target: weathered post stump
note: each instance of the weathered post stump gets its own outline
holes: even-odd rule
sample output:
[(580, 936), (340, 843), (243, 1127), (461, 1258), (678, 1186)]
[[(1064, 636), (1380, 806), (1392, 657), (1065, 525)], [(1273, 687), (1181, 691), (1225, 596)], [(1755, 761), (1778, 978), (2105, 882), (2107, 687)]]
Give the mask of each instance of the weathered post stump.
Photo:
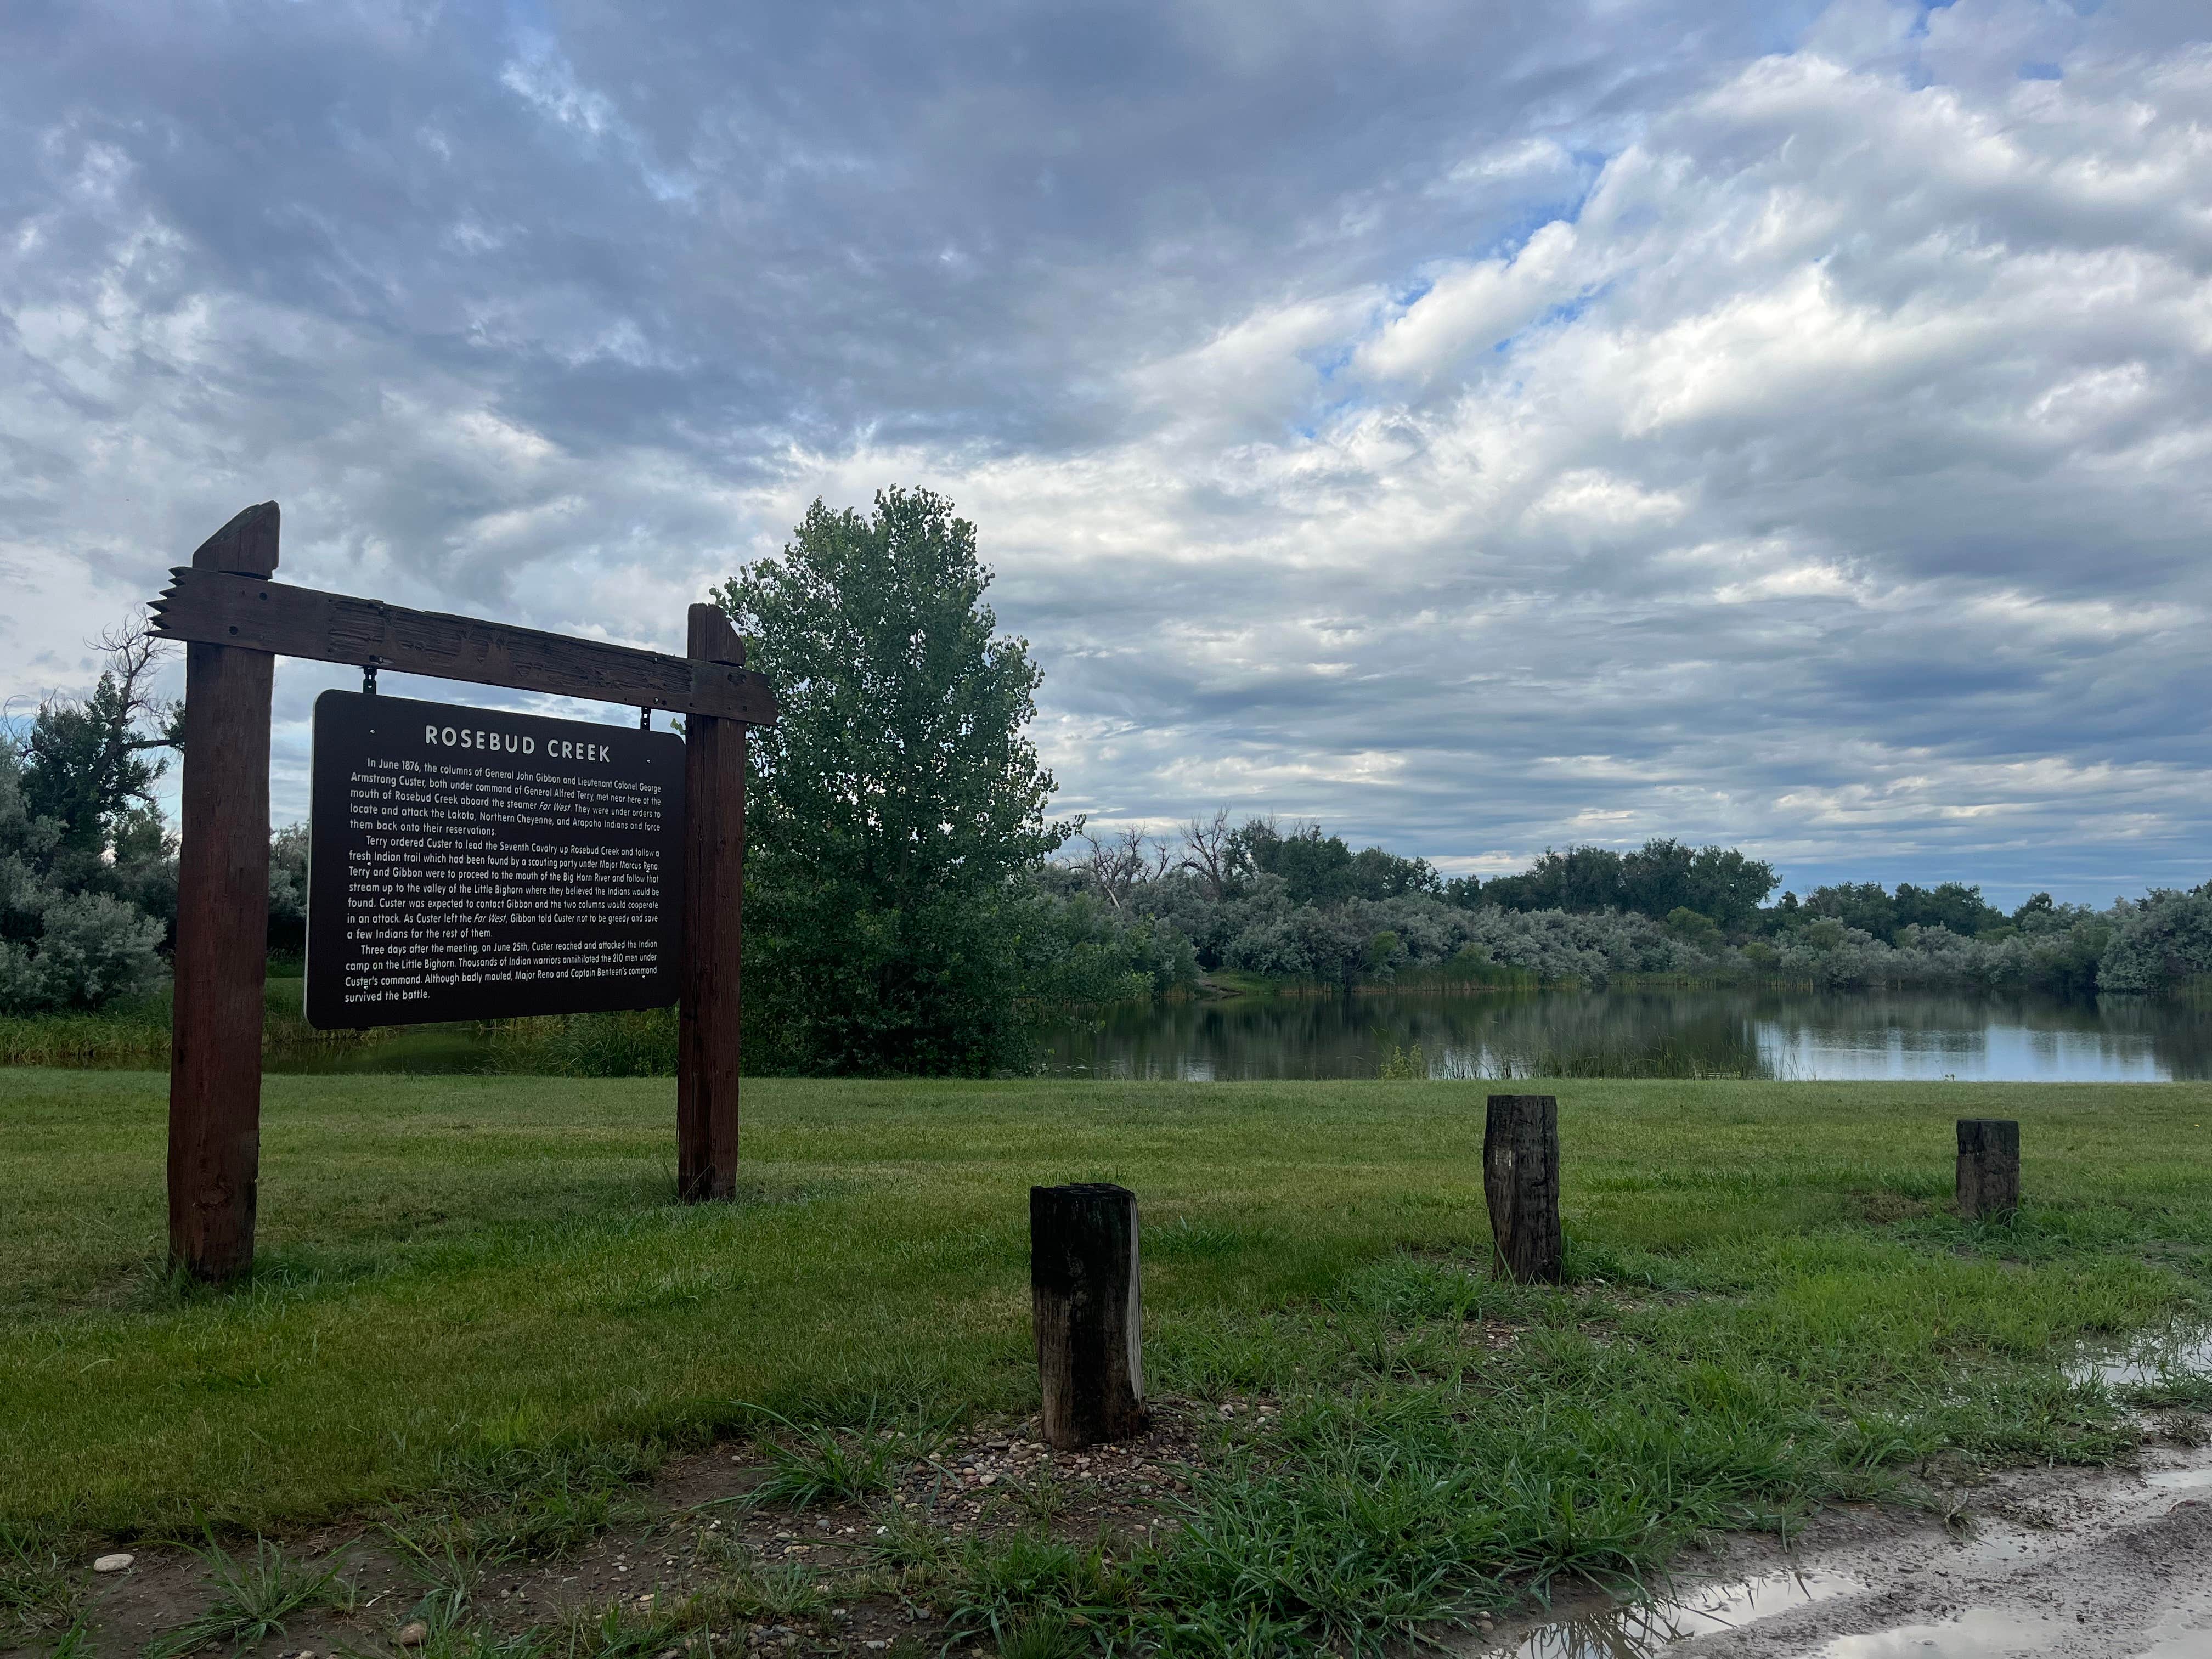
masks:
[(1524, 1283), (1559, 1283), (1562, 1276), (1563, 1240), (1559, 1209), (1559, 1160), (1556, 1099), (1553, 1096), (1489, 1096), (1484, 1148), (1484, 1185), (1493, 1230), (1495, 1274)]
[(1134, 1193), (1113, 1183), (1081, 1183), (1031, 1188), (1032, 1291), (1044, 1439), (1061, 1449), (1132, 1437), (1147, 1428), (1141, 1370), (1141, 1295), (1137, 1206)]
[(1957, 1121), (1956, 1200), (1959, 1214), (1967, 1218), (2002, 1218), (2018, 1210), (2020, 1193), (2019, 1122), (2012, 1120), (1963, 1119)]

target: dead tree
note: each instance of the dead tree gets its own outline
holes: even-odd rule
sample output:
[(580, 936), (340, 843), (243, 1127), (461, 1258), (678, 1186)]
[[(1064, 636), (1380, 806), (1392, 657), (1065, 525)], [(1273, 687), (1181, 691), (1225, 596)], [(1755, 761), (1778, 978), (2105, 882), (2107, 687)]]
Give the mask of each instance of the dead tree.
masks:
[(1179, 868), (1193, 872), (1206, 884), (1211, 897), (1218, 902), (1223, 899), (1239, 867), (1239, 845), (1236, 830), (1231, 827), (1226, 808), (1218, 809), (1209, 823), (1194, 818), (1182, 829)]
[(1123, 912), (1135, 887), (1165, 872), (1168, 859), (1166, 849), (1149, 841), (1140, 828), (1127, 827), (1102, 840), (1085, 828), (1078, 833), (1091, 849), (1089, 858), (1077, 860), (1075, 867), (1084, 872), (1115, 913)]

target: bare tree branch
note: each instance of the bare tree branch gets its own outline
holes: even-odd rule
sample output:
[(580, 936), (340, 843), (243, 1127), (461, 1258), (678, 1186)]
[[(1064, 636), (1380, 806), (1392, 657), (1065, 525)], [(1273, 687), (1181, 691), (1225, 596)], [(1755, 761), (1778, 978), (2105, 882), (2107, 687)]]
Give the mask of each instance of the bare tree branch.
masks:
[[(151, 611), (142, 604), (121, 623), (103, 631), (92, 643), (106, 654), (105, 672), (112, 678), (121, 695), (121, 706), (131, 734), (125, 746), (131, 750), (175, 747), (180, 727), (181, 701), (157, 697), (151, 688), (159, 669), (173, 648), (170, 642), (153, 632)], [(142, 724), (151, 728), (149, 732), (138, 730)]]
[(1091, 847), (1090, 857), (1074, 860), (1074, 867), (1085, 872), (1116, 913), (1123, 910), (1134, 887), (1145, 880), (1156, 879), (1168, 869), (1168, 849), (1150, 842), (1140, 829), (1129, 826), (1102, 840), (1085, 828), (1079, 831), (1079, 837)]
[(1226, 808), (1218, 809), (1209, 824), (1193, 818), (1181, 831), (1181, 858), (1177, 867), (1196, 874), (1206, 882), (1213, 900), (1221, 901), (1235, 873), (1236, 841)]

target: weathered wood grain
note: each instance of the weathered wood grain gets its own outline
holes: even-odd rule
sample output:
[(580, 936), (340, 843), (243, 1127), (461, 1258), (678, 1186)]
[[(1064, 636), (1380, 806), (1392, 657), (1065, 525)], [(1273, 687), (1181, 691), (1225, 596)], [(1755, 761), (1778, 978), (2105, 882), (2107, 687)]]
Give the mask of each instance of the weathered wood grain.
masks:
[[(155, 629), (165, 637), (643, 707), (755, 724), (773, 722), (776, 708), (766, 678), (736, 664), (658, 653), (281, 584), (197, 565), (173, 570), (172, 585), (154, 604)], [(243, 532), (231, 542), (259, 545)], [(228, 526), (209, 546), (230, 536)]]
[(1559, 1152), (1556, 1098), (1551, 1096), (1489, 1096), (1484, 1147), (1484, 1185), (1493, 1231), (1495, 1273), (1523, 1283), (1559, 1283), (1563, 1273), (1563, 1237), (1559, 1209)]
[[(173, 1263), (200, 1279), (220, 1282), (246, 1273), (252, 1266), (258, 1198), (258, 1123), (270, 846), (269, 768), (274, 658), (265, 651), (198, 641), (187, 647), (167, 1169), (170, 1249)], [(221, 571), (226, 561), (265, 574), (276, 564), (279, 514), (273, 501), (242, 512), (195, 553), (199, 571)]]
[(2001, 1218), (2016, 1212), (2020, 1201), (2020, 1125), (2016, 1120), (1964, 1119), (1957, 1121), (1956, 1200), (1959, 1214), (1967, 1218)]
[(1033, 1313), (1042, 1401), (1043, 1437), (1053, 1447), (1064, 1449), (1132, 1437), (1146, 1431), (1149, 1419), (1143, 1399), (1141, 1277), (1136, 1197), (1129, 1189), (1104, 1182), (1031, 1188), (1031, 1231)]
[(194, 553), (190, 567), (198, 570), (235, 574), (265, 580), (277, 567), (281, 516), (279, 504), (272, 501), (244, 508), (205, 541)]
[[(678, 1088), (678, 1183), (681, 1196), (690, 1202), (734, 1196), (739, 1130), (740, 1015), (746, 725), (737, 720), (696, 714), (686, 720), (685, 923), (683, 990), (679, 1009)], [(702, 665), (743, 665), (745, 650), (726, 616), (716, 606), (692, 605), (688, 616), (688, 650)]]

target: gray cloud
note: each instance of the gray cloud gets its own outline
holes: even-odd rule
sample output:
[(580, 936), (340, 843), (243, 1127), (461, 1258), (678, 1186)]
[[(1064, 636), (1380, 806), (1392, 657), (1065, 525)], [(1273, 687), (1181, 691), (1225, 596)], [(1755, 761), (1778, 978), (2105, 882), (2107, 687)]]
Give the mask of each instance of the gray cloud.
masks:
[[(1159, 822), (1216, 804), (1302, 815), (1472, 868), (1514, 861), (1550, 842), (1673, 833), (1757, 846), (1796, 879), (1966, 876), (2085, 896), (2207, 875), (2205, 479), (2212, 478), (2211, 47), (2195, 6), (1589, 4), (824, 8), (410, 5), (16, 8), (0, 44), (0, 662), (9, 694), (82, 682), (86, 637), (243, 501), (282, 498), (295, 579), (665, 645), (706, 582), (774, 548), (811, 496), (856, 502), (890, 480), (941, 487), (980, 523), (1003, 622), (1030, 637), (1048, 672), (1042, 732), (1072, 810)], [(291, 665), (280, 675), (279, 810), (300, 808), (306, 701), (332, 673)]]

